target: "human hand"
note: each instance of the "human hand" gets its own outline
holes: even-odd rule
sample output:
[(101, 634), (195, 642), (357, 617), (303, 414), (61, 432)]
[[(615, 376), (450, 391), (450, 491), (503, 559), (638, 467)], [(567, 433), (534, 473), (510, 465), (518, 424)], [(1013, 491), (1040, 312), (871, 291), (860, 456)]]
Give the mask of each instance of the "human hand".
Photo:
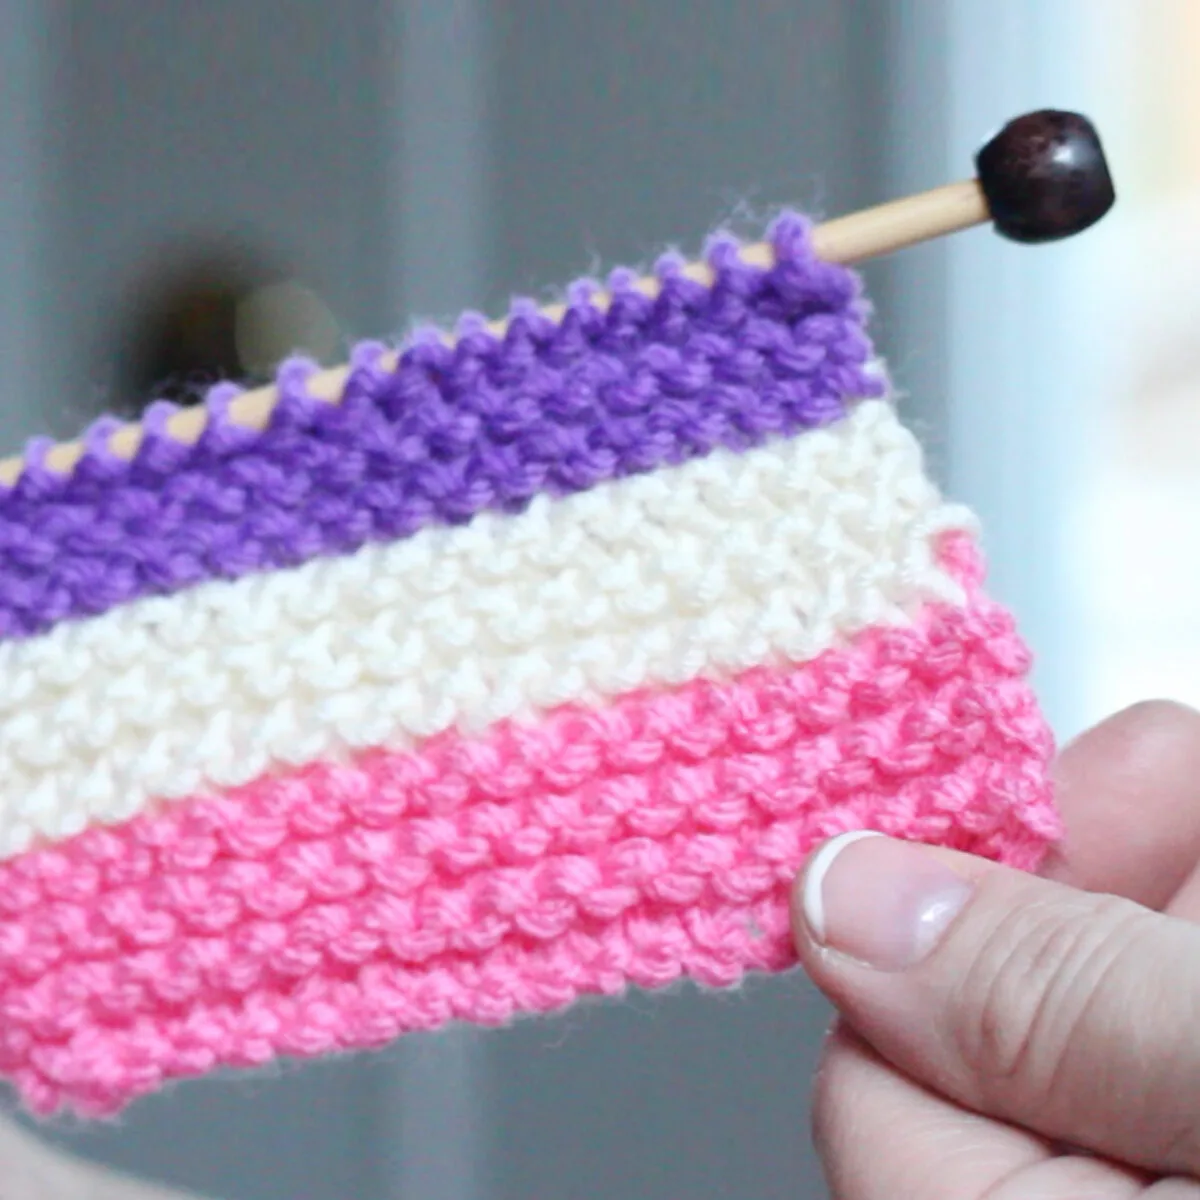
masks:
[(797, 887), (794, 922), (802, 965), (839, 1011), (816, 1082), (814, 1133), (835, 1200), (1108, 1200), (1200, 1198), (1200, 887), (1200, 715), (1173, 705), (1151, 704), (1132, 708), (1092, 730), (1064, 751), (1058, 764), (1059, 800), (1068, 830), (1065, 844), (1036, 878), (972, 858), (875, 837), (837, 839), (812, 857)]

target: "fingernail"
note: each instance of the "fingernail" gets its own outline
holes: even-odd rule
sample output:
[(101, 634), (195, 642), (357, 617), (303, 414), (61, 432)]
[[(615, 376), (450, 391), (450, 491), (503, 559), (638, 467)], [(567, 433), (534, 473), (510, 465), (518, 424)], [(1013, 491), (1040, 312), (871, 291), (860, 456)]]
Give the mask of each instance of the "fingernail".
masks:
[(814, 941), (868, 966), (885, 971), (897, 971), (915, 965), (933, 949), (972, 891), (969, 882), (920, 847), (867, 832), (852, 832), (833, 839), (820, 849), (804, 875), (801, 898), (805, 922)]

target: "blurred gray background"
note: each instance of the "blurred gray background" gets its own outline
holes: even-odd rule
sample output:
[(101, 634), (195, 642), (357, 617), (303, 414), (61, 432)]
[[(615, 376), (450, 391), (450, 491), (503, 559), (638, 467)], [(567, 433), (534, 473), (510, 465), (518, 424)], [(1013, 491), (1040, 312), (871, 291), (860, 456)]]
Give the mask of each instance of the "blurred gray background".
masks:
[[(446, 317), (465, 305), (498, 311), (512, 291), (542, 293), (595, 266), (646, 262), (669, 243), (695, 253), (709, 229), (733, 217), (745, 229), (784, 204), (831, 216), (970, 173), (972, 152), (1001, 122), (1027, 108), (1091, 102), (1085, 70), (1057, 53), (1084, 17), (1081, 0), (978, 0), (339, 0), (0, 0), (0, 371), (0, 448), (11, 453), (31, 434), (70, 435), (99, 411), (138, 400), (131, 350), (171, 262), (263, 263), (312, 289), (336, 320), (342, 340), (402, 332), (414, 317)], [(114, 1127), (55, 1126), (49, 1134), (99, 1158), (227, 1200), (695, 1200), (823, 1196), (808, 1136), (808, 1090), (828, 1011), (803, 980), (790, 976), (716, 996), (684, 991), (588, 1006), (501, 1032), (454, 1031), (410, 1040), (381, 1055), (188, 1084), (138, 1104)], [(1058, 602), (1056, 495), (1070, 484), (1062, 431), (1078, 414), (1080, 352), (1057, 318), (1081, 299), (1073, 249), (1020, 250), (979, 231), (867, 268), (879, 339), (940, 480), (979, 509), (988, 525), (994, 589), (1015, 606), (1044, 661), (1041, 680), (1053, 718), (1072, 722), (1070, 626)]]

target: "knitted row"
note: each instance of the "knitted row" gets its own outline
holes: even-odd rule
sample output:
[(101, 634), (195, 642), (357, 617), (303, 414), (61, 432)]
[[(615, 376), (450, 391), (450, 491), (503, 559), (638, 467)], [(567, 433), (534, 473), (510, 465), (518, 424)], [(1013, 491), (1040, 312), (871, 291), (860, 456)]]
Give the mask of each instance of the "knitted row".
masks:
[(192, 798), (21, 856), (0, 868), (0, 1071), (15, 1080), (31, 1108), (108, 1113), (170, 1079), (293, 1056), (362, 1049), (455, 1019), (489, 1023), (560, 1007), (583, 995), (659, 986), (685, 976), (714, 987), (734, 983), (745, 971), (790, 965), (786, 896), (795, 871), (816, 841), (846, 829), (872, 827), (1032, 867), (1058, 830), (1047, 783), (1048, 733), (1024, 679), (1028, 657), (1006, 614), (978, 593), (974, 552), (960, 534), (943, 543), (944, 564), (966, 588), (962, 604), (926, 603), (904, 624), (867, 630), (805, 664), (762, 665), (731, 679), (631, 693), (602, 708), (571, 706), (531, 724), (502, 723), (476, 739), (450, 732), (411, 752), (378, 751), (273, 773), (226, 793)]
[(881, 396), (885, 384), (871, 363), (857, 279), (850, 271), (814, 259), (805, 221), (788, 215), (770, 231), (778, 261), (768, 270), (744, 265), (730, 239), (714, 240), (708, 256), (717, 277), (711, 287), (687, 278), (674, 258), (660, 262), (661, 293), (651, 300), (625, 272), (612, 276), (612, 303), (598, 304), (588, 283), (576, 285), (560, 322), (519, 303), (504, 337), (486, 331), (481, 317), (464, 319), (454, 348), (433, 332), (416, 337), (394, 365), (384, 365), (383, 346), (360, 346), (344, 394), (336, 405), (309, 398), (310, 363), (290, 361), (278, 372), (280, 398), (266, 431), (245, 430), (227, 416), (236, 387), (220, 387), (208, 398), (209, 422), (198, 445), (181, 445), (165, 431), (171, 406), (155, 405), (144, 421), (146, 436), (132, 464), (106, 448), (115, 423), (103, 420), (89, 432), (83, 459), (65, 479), (41, 465), (49, 442), (29, 446), (27, 469), (15, 487), (0, 489), (0, 639), (31, 636), (64, 620), (101, 613), (140, 597), (171, 594), (211, 579), (232, 579), (411, 535), (431, 525), (463, 523), (481, 511), (520, 512), (537, 494), (563, 495), (707, 454), (718, 447), (739, 450), (838, 420), (852, 398)]
[(869, 826), (1033, 867), (1058, 830), (1048, 787), (1049, 734), (1025, 681), (1028, 657), (1008, 615), (983, 596), (971, 514), (939, 497), (872, 361), (856, 277), (814, 258), (804, 221), (787, 217), (772, 230), (776, 265), (751, 269), (727, 240), (710, 247), (711, 287), (665, 259), (654, 298), (621, 273), (609, 304), (576, 287), (560, 321), (520, 304), (502, 338), (469, 316), (454, 347), (422, 334), (391, 364), (378, 346), (362, 346), (337, 404), (310, 397), (307, 364), (287, 363), (269, 428), (247, 431), (228, 418), (234, 388), (216, 390), (199, 443), (175, 444), (157, 407), (133, 463), (115, 457), (101, 422), (71, 477), (53, 476), (39, 459), (0, 498), (0, 1068), (34, 1109), (107, 1113), (172, 1079), (294, 1055), (361, 1049), (454, 1019), (489, 1022), (685, 976), (716, 986), (789, 963), (787, 889), (810, 848), (832, 833)]
[(63, 624), (38, 637), (0, 644), (0, 855), (17, 854), (38, 837), (56, 838), (133, 816), (151, 802), (248, 782), (268, 769), (379, 746), (411, 747), (447, 730), (476, 733), (503, 719), (529, 720), (566, 703), (596, 703), (644, 687), (723, 677), (768, 661), (806, 662), (873, 625), (904, 623), (927, 601), (961, 601), (962, 588), (935, 559), (938, 536), (974, 526), (969, 512), (943, 503), (923, 472), (919, 447), (887, 402), (871, 400), (834, 426), (738, 454), (723, 451), (662, 471), (613, 482), (565, 499), (540, 501), (518, 516), (482, 516), (466, 526), (425, 530), (409, 539), (281, 571), (197, 586), (173, 597), (138, 600), (96, 618)]

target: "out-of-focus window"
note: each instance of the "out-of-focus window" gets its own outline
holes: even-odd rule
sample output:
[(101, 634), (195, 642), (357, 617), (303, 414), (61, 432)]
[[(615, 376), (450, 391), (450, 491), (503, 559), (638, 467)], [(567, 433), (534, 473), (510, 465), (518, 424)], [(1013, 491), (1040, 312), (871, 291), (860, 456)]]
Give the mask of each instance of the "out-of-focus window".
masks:
[(1076, 508), (1072, 574), (1086, 631), (1084, 714), (1091, 721), (1140, 698), (1166, 696), (1200, 706), (1200, 88), (1200, 4), (1193, 0), (1157, 0), (1138, 4), (1138, 20), (1129, 24), (1122, 75), (1110, 81), (1126, 98), (1129, 122), (1119, 141), (1121, 237), (1112, 241), (1102, 283), (1106, 336), (1093, 352), (1103, 358), (1103, 394), (1094, 397), (1097, 425), (1103, 431), (1084, 476), (1087, 481)]

